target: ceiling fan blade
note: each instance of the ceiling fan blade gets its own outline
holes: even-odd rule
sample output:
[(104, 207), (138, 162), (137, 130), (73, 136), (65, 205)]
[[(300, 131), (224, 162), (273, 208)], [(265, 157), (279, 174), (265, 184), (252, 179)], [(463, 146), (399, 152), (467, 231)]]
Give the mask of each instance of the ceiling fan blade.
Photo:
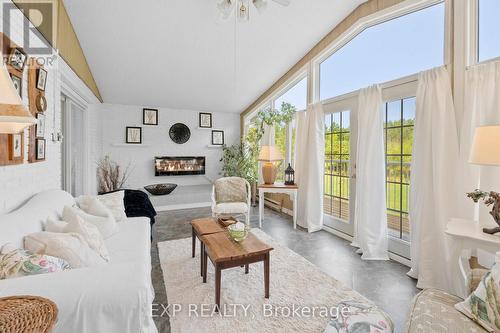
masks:
[(291, 1), (292, 0), (271, 0), (283, 6), (287, 6), (290, 5)]

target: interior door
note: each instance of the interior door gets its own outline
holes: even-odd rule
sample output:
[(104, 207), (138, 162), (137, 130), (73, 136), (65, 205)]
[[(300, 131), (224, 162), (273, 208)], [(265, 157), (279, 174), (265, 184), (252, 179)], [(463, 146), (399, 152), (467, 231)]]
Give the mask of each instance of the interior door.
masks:
[(87, 162), (85, 158), (85, 151), (86, 143), (85, 136), (86, 122), (84, 109), (67, 96), (62, 95), (61, 102), (63, 126), (63, 157), (62, 161), (63, 165), (63, 177), (62, 181), (63, 185), (63, 189), (70, 193), (75, 197), (85, 194), (85, 181), (86, 177), (85, 170)]
[(357, 112), (357, 98), (355, 96), (324, 103), (325, 117), (325, 155), (324, 178), (324, 223), (326, 226), (348, 235), (353, 236), (354, 232), (354, 209), (356, 190), (356, 156), (357, 120), (356, 116)]

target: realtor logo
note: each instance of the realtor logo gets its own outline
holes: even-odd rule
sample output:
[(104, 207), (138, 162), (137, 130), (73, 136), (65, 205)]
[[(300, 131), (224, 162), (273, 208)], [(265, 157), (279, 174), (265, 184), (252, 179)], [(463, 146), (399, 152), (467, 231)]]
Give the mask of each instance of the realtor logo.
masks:
[[(43, 55), (52, 53), (52, 48), (51, 44), (55, 40), (57, 31), (57, 5), (54, 1), (48, 0), (28, 1), (20, 0), (16, 0), (15, 3), (4, 3), (2, 8), (3, 12), (3, 31), (8, 36), (13, 36), (11, 31), (21, 23), (23, 34), (23, 50), (29, 54)], [(25, 17), (19, 16), (20, 11)]]

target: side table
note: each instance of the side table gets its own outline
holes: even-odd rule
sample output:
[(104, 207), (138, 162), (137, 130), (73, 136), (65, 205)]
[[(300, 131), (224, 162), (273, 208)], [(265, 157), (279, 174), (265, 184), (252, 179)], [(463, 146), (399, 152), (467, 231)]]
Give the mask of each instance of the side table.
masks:
[(293, 223), (294, 229), (296, 229), (297, 215), (297, 199), (298, 185), (285, 185), (281, 183), (277, 183), (270, 185), (264, 184), (258, 185), (259, 197), (259, 227), (262, 228), (262, 221), (264, 217), (264, 197), (265, 193), (275, 193), (288, 194), (293, 202)]

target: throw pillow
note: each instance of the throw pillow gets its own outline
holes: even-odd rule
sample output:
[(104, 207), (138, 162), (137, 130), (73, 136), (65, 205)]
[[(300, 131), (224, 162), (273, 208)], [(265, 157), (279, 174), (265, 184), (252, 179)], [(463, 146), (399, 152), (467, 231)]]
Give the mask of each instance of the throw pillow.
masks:
[(393, 324), (390, 318), (384, 312), (373, 305), (362, 304), (355, 301), (343, 301), (337, 305), (338, 313), (330, 321), (324, 331), (324, 333), (355, 332), (368, 332), (391, 333), (393, 332)]
[(466, 300), (455, 305), (455, 308), (490, 332), (500, 332), (500, 289), (499, 285), (500, 281), (500, 252), (497, 252), (495, 258), (495, 263), (492, 268), (482, 279), (475, 291), (472, 292)]
[(59, 272), (71, 268), (68, 262), (62, 259), (51, 256), (35, 254), (29, 251), (21, 249), (16, 249), (4, 254), (0, 254), (0, 279), (4, 279), (28, 275), (42, 274), (46, 273)]
[(57, 220), (51, 219), (53, 218), (48, 218), (48, 219), (44, 226), (44, 230), (50, 232), (64, 232), (64, 228), (66, 227), (68, 223), (64, 221)]
[(102, 235), (98, 228), (94, 225), (90, 223), (86, 222), (79, 216), (75, 216), (69, 223), (67, 223), (62, 232), (71, 233), (76, 233), (83, 237), (84, 240), (86, 241), (90, 248), (97, 252), (104, 260), (109, 261), (109, 254), (103, 240)]
[(98, 253), (91, 249), (82, 236), (76, 233), (61, 233), (37, 232), (24, 237), (24, 247), (25, 249), (34, 253), (48, 255), (60, 258), (66, 260), (72, 268), (77, 268), (97, 265), (107, 263)]
[(118, 191), (111, 193), (97, 196), (97, 199), (102, 203), (109, 209), (110, 209), (116, 221), (119, 222), (124, 220), (128, 217), (125, 212), (124, 197), (124, 191)]
[(69, 222), (74, 222), (78, 217), (82, 218), (86, 222), (95, 225), (101, 233), (104, 239), (107, 239), (118, 231), (118, 227), (115, 220), (111, 214), (106, 217), (88, 214), (82, 210), (75, 207), (65, 206), (63, 210), (63, 220)]

